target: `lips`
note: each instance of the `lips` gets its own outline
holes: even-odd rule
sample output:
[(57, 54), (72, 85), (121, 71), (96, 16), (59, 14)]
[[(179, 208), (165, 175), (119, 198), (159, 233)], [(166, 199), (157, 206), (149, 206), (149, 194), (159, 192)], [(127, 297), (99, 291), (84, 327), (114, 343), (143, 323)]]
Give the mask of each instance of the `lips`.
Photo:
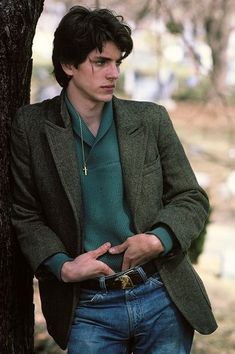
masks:
[(112, 90), (115, 89), (115, 85), (105, 85), (100, 87), (102, 87), (104, 89)]

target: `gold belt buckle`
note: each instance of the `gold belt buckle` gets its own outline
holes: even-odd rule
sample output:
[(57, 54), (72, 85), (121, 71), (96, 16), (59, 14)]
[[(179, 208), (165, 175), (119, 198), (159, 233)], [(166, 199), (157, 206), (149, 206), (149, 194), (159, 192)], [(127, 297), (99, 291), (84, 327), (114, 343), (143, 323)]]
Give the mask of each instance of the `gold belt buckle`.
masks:
[(121, 288), (124, 289), (129, 289), (134, 287), (134, 285), (131, 279), (127, 274), (124, 274), (120, 276), (114, 281), (120, 281), (121, 283)]

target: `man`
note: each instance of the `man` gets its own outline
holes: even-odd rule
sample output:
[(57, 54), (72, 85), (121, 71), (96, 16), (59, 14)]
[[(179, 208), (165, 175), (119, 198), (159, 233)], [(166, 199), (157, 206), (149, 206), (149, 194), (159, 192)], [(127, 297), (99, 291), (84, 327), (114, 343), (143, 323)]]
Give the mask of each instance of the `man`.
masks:
[(82, 353), (97, 354), (135, 353), (182, 354), (190, 352), (194, 329), (205, 334), (214, 332), (216, 325), (207, 295), (200, 279), (193, 269), (187, 257), (187, 251), (193, 239), (198, 236), (206, 220), (208, 211), (208, 198), (197, 182), (165, 109), (153, 103), (127, 101), (116, 98), (113, 94), (119, 75), (119, 67), (123, 59), (128, 56), (132, 49), (131, 31), (121, 17), (106, 9), (92, 10), (77, 5), (62, 19), (55, 33), (53, 55), (54, 75), (63, 89), (60, 97), (24, 107), (19, 110), (12, 129), (12, 169), (14, 180), (13, 222), (22, 250), (38, 278), (43, 312), (47, 322), (48, 331), (62, 348), (68, 347), (68, 354)]

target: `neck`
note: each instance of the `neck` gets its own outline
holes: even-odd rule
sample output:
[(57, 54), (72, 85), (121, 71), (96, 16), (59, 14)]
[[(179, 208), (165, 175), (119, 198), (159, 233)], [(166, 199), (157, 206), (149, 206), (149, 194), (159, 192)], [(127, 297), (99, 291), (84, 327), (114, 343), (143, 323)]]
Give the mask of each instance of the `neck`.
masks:
[(84, 120), (88, 127), (92, 125), (96, 125), (100, 123), (103, 109), (104, 105), (104, 102), (93, 102), (81, 96), (76, 94), (73, 90), (69, 90), (69, 86), (67, 89), (67, 95), (70, 101), (83, 120)]

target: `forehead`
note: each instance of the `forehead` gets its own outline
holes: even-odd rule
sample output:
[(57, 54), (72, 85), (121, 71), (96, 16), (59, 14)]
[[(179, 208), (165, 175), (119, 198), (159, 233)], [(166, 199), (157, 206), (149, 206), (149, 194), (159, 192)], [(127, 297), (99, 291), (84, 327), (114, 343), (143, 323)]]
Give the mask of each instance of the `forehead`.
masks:
[(96, 49), (95, 49), (90, 52), (89, 56), (96, 57), (100, 57), (100, 56), (108, 58), (115, 60), (120, 59), (122, 55), (121, 51), (116, 45), (114, 42), (108, 41), (110, 42), (105, 42), (103, 45), (102, 51), (100, 52), (97, 47)]

